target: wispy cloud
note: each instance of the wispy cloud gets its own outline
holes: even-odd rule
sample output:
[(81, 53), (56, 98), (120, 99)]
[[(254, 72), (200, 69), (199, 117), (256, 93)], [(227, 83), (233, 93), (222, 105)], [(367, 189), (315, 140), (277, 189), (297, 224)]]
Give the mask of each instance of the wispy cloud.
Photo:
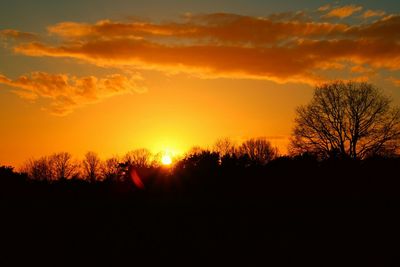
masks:
[(295, 49), (284, 47), (260, 48), (253, 48), (229, 46), (196, 45), (188, 46), (170, 46), (151, 43), (145, 41), (127, 40), (113, 40), (111, 41), (103, 41), (89, 42), (82, 46), (70, 47), (49, 47), (38, 44), (30, 44), (18, 47), (17, 51), (28, 55), (37, 56), (70, 57), (84, 59), (102, 65), (112, 64), (133, 65), (138, 68), (149, 69), (156, 69), (168, 72), (197, 72), (202, 75), (229, 77), (251, 77), (261, 79), (267, 79), (279, 81), (303, 81), (310, 80), (315, 76), (307, 71), (321, 63), (317, 58), (307, 58), (303, 53), (307, 50), (312, 49), (313, 44), (303, 44)]
[(400, 79), (398, 78), (393, 77), (389, 77), (388, 80), (393, 84), (398, 87), (400, 87)]
[(326, 14), (322, 17), (331, 18), (338, 18), (342, 19), (350, 16), (357, 12), (361, 11), (363, 8), (362, 6), (352, 5), (348, 5), (344, 6), (338, 7), (332, 9)]
[(223, 42), (232, 45), (248, 44), (252, 45), (256, 44), (260, 45), (273, 44), (281, 40), (285, 41), (289, 38), (293, 37), (304, 38), (310, 38), (327, 35), (333, 35), (341, 33), (350, 27), (348, 25), (312, 22), (303, 22), (299, 21), (297, 16), (283, 17), (290, 20), (280, 20), (283, 14), (266, 18), (243, 16), (234, 14), (216, 13), (218, 14), (198, 15), (194, 15), (186, 16), (186, 20), (180, 23), (169, 23), (159, 24), (148, 22), (137, 22), (127, 23), (105, 20), (92, 24), (65, 22), (48, 27), (48, 31), (52, 34), (68, 40), (95, 40), (126, 39), (137, 40), (160, 41), (160, 38), (168, 38), (175, 43), (183, 42), (186, 40), (204, 43), (212, 43)]
[(44, 107), (47, 110), (56, 115), (65, 115), (71, 112), (75, 109), (81, 106), (97, 102), (115, 95), (124, 94), (134, 92), (140, 93), (145, 91), (145, 88), (139, 87), (138, 82), (141, 78), (135, 75), (128, 77), (119, 74), (109, 75), (103, 78), (98, 78), (93, 76), (81, 77), (77, 77), (66, 74), (51, 74), (43, 72), (34, 72), (27, 75), (23, 75), (14, 80), (0, 74), (0, 84), (4, 84), (16, 88), (13, 92), (22, 98), (34, 101), (41, 98), (50, 100), (48, 106)]
[(381, 10), (368, 10), (364, 12), (362, 16), (363, 16), (363, 18), (380, 17), (382, 17), (387, 13)]
[[(68, 57), (83, 60), (103, 66), (128, 65), (141, 69), (154, 69), (167, 72), (189, 72), (201, 75), (223, 77), (246, 77), (284, 82), (290, 81), (311, 83), (320, 81), (325, 78), (318, 74), (320, 70), (336, 69), (345, 62), (355, 65), (367, 64), (372, 68), (400, 69), (400, 31), (400, 16), (393, 15), (368, 24), (352, 25), (342, 23), (303, 21), (290, 19), (282, 20), (219, 13), (206, 15), (190, 15), (180, 22), (159, 23), (143, 22), (131, 22), (127, 23), (105, 20), (92, 24), (65, 22), (48, 27), (50, 33), (60, 38), (61, 43), (56, 44), (32, 42), (16, 45), (15, 52), (31, 56)], [(352, 6), (351, 10), (361, 10)]]
[(350, 72), (357, 73), (371, 73), (369, 74), (373, 73), (373, 70), (370, 68), (368, 68), (364, 66), (360, 65), (355, 65), (357, 66), (353, 66), (350, 70), (352, 71)]
[(21, 41), (30, 41), (37, 40), (38, 38), (36, 34), (27, 32), (23, 32), (11, 29), (6, 29), (4, 30), (0, 30), (0, 38), (7, 39), (11, 39)]
[(331, 4), (328, 4), (324, 5), (318, 8), (318, 11), (323, 12), (328, 10), (332, 8)]

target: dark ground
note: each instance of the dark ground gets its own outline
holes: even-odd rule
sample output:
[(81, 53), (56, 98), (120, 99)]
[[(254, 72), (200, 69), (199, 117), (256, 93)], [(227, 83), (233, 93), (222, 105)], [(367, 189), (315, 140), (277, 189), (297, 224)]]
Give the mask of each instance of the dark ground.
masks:
[(233, 264), (245, 266), (381, 266), (399, 266), (396, 259), (399, 253), (400, 235), (399, 205), (400, 201), (399, 160), (373, 160), (361, 162), (329, 162), (319, 163), (312, 161), (283, 159), (272, 162), (267, 167), (237, 168), (210, 167), (177, 171), (173, 175), (153, 174), (145, 179), (146, 189), (138, 190), (129, 182), (91, 184), (80, 181), (62, 181), (54, 183), (26, 181), (25, 177), (2, 170), (0, 186), (0, 240), (1, 244), (0, 266), (94, 266), (100, 264), (108, 266), (178, 265), (227, 266)]

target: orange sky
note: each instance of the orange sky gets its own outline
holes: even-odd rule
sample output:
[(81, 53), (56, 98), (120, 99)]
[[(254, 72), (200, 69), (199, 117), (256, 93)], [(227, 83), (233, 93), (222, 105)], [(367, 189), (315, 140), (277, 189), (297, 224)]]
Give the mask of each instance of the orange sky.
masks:
[(247, 138), (265, 136), (284, 153), (291, 130), (295, 108), (309, 100), (315, 84), (335, 79), (352, 79), (373, 82), (400, 103), (400, 48), (399, 41), (400, 16), (392, 14), (383, 6), (379, 9), (353, 4), (333, 4), (267, 14), (263, 16), (241, 14), (239, 9), (234, 13), (215, 13), (187, 12), (167, 20), (145, 19), (117, 15), (93, 19), (58, 20), (44, 25), (38, 23), (37, 28), (0, 28), (0, 164), (20, 165), (25, 159), (66, 150), (79, 158), (89, 150), (98, 152), (103, 158), (124, 153), (136, 148), (146, 147), (155, 152), (167, 149), (182, 153), (194, 145), (211, 146), (218, 137), (229, 137), (238, 142)]

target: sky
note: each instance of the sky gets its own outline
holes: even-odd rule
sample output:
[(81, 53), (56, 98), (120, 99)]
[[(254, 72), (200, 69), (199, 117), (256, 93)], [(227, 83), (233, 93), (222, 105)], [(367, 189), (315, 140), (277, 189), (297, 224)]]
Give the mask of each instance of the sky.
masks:
[(400, 104), (400, 1), (272, 1), (262, 0), (232, 1), (102, 0), (37, 1), (1, 0), (0, 8), (0, 165), (21, 166), (25, 160), (57, 152), (66, 151), (79, 158), (89, 151), (96, 151), (103, 158), (120, 155), (137, 148), (147, 148), (155, 153), (166, 150), (182, 154), (193, 146), (211, 147), (218, 138), (228, 137), (238, 143), (248, 138), (265, 137), (284, 154), (292, 130), (296, 107), (306, 104), (311, 98), (315, 85), (339, 79), (371, 82), (393, 99), (394, 104)]

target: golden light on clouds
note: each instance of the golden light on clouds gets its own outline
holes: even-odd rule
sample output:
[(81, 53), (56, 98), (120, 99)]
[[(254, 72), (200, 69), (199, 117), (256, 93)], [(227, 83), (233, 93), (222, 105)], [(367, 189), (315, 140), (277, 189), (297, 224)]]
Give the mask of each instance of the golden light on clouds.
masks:
[(11, 29), (3, 29), (5, 30), (0, 30), (0, 39), (10, 39), (24, 41), (30, 41), (38, 39), (38, 37), (36, 34), (27, 32), (22, 32), (17, 30)]
[[(345, 63), (358, 65), (367, 64), (375, 68), (400, 69), (400, 47), (397, 41), (400, 16), (394, 16), (369, 23), (353, 25), (336, 22), (303, 21), (297, 19), (274, 20), (268, 17), (263, 18), (219, 13), (206, 15), (190, 15), (184, 21), (165, 23), (141, 22), (123, 22), (104, 20), (93, 24), (64, 22), (48, 27), (49, 34), (59, 37), (59, 43), (34, 42), (22, 43), (13, 47), (16, 53), (38, 57), (50, 57), (73, 58), (101, 66), (120, 67), (129, 66), (144, 70), (156, 70), (167, 73), (182, 72), (196, 74), (200, 77), (254, 78), (282, 82), (300, 82), (314, 84), (330, 78), (319, 73), (321, 69), (335, 70), (334, 66)], [(324, 16), (345, 18), (362, 9), (358, 6), (345, 6), (331, 10)], [(366, 16), (372, 16), (372, 11)]]
[(0, 84), (5, 84), (12, 87), (17, 88), (14, 92), (21, 97), (33, 101), (42, 98), (50, 100), (50, 104), (44, 108), (56, 115), (64, 115), (69, 113), (74, 109), (83, 105), (91, 104), (116, 95), (136, 92), (141, 94), (147, 90), (136, 83), (141, 80), (140, 76), (133, 75), (129, 77), (119, 74), (109, 75), (103, 78), (98, 78), (93, 76), (83, 77), (77, 77), (66, 74), (52, 74), (41, 72), (35, 72), (30, 74), (21, 76), (14, 80), (9, 79), (5, 76), (0, 74)]
[(363, 8), (362, 6), (352, 5), (346, 5), (348, 6), (343, 6), (331, 9), (324, 17), (329, 18), (335, 17), (340, 18), (345, 18), (350, 16), (357, 12), (361, 11)]
[(364, 12), (363, 15), (364, 18), (379, 17), (383, 17), (386, 13), (385, 11), (379, 10), (368, 10)]

